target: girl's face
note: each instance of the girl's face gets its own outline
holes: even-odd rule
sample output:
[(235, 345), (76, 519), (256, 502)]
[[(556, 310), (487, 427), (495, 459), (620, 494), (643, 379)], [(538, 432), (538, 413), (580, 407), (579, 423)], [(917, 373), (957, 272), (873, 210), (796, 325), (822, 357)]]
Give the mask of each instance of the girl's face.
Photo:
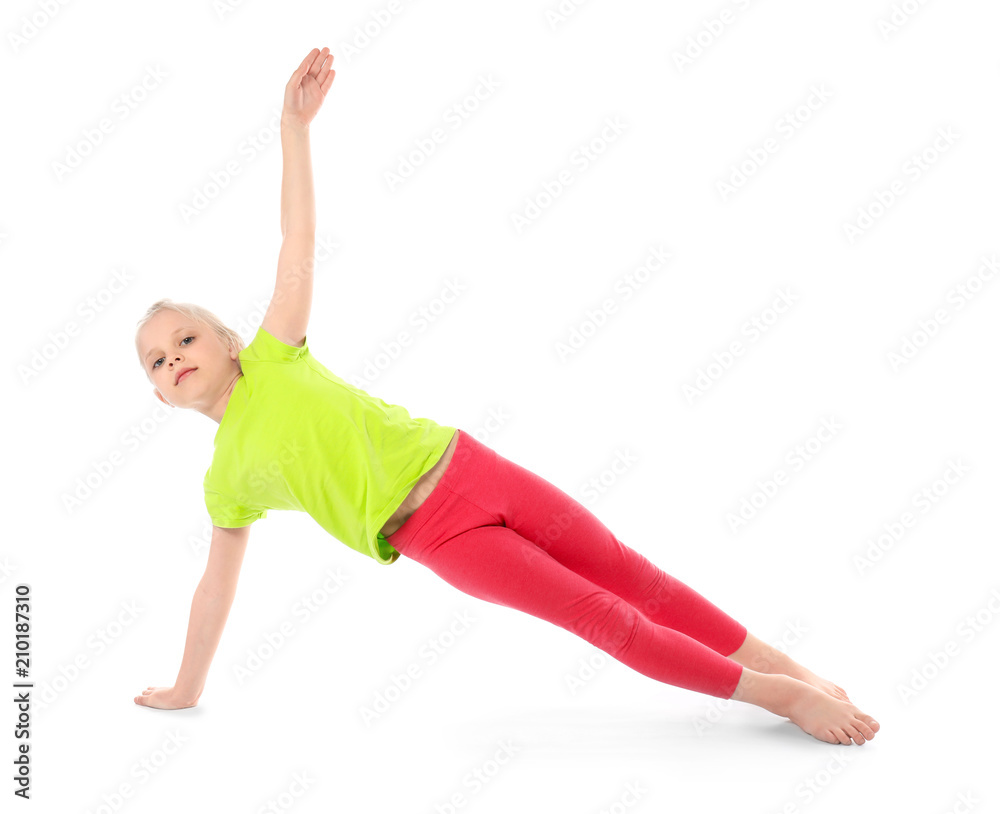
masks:
[(211, 408), (240, 372), (237, 352), (226, 347), (210, 327), (167, 309), (156, 314), (140, 331), (140, 351), (147, 376), (154, 385), (156, 397), (168, 405), (206, 410)]

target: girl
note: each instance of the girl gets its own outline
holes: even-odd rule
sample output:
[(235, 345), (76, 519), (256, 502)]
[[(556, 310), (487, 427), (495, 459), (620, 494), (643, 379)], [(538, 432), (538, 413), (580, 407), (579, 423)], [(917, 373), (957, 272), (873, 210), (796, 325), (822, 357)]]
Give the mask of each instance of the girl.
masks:
[(332, 54), (313, 48), (286, 84), (281, 124), (283, 167), (281, 222), (283, 236), (274, 295), (250, 346), (203, 307), (161, 299), (139, 321), (135, 348), (157, 399), (168, 405), (198, 410), (218, 423), (213, 458), (204, 480), (205, 502), (214, 526), (207, 568), (194, 597), (182, 663), (173, 687), (147, 687), (134, 703), (155, 709), (178, 709), (197, 705), (233, 599), (251, 524), (272, 509), (305, 511), (344, 544), (384, 565), (409, 556), (471, 596), (524, 611), (573, 632), (631, 668), (658, 681), (717, 697), (741, 700), (787, 717), (813, 737), (827, 742), (860, 745), (873, 738), (880, 725), (852, 704), (842, 688), (822, 679), (756, 637), (711, 602), (621, 542), (592, 513), (556, 486), (495, 452), (460, 429), (410, 415), (405, 408), (382, 401), (333, 374), (310, 353), (306, 335), (311, 304), (315, 222), (308, 129), (333, 81)]

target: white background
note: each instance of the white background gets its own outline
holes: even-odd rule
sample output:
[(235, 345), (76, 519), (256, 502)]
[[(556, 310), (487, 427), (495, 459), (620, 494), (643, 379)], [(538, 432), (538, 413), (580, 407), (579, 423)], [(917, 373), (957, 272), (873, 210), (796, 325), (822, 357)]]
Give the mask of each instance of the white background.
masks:
[[(49, 811), (292, 811), (867, 811), (883, 805), (918, 813), (994, 809), (998, 617), (996, 366), (998, 221), (997, 6), (989, 3), (582, 3), (502, 3), (125, 3), (15, 3), (3, 7), (0, 248), (5, 293), (5, 487), (3, 681), (13, 683), (13, 588), (26, 582), (32, 593), (32, 806)], [(140, 708), (131, 699), (147, 686), (173, 684), (211, 531), (201, 489), (217, 425), (194, 411), (171, 411), (155, 399), (134, 355), (135, 323), (158, 297), (200, 303), (251, 340), (271, 294), (280, 239), (281, 150), (276, 128), (285, 82), (309, 49), (330, 46), (338, 75), (311, 130), (319, 241), (309, 348), (328, 368), (361, 385), (385, 400), (465, 431), (577, 497), (623, 540), (810, 668), (841, 685), (883, 728), (865, 747), (825, 745), (767, 711), (655, 683), (550, 623), (464, 595), (412, 560), (384, 567), (330, 538), (308, 515), (276, 511), (254, 526), (236, 601), (199, 707), (173, 713)], [(370, 726), (361, 715), (413, 664), (421, 674)], [(284, 623), (295, 633), (260, 665), (247, 662)], [(908, 511), (914, 523), (872, 556), (872, 541)], [(14, 709), (8, 701), (0, 751), (12, 776)], [(759, 509), (735, 530), (728, 518), (753, 497)], [(417, 168), (393, 189), (387, 179), (410, 155)], [(549, 201), (538, 196), (566, 170), (573, 181)], [(788, 477), (768, 498), (753, 493), (781, 469)], [(447, 137), (425, 158), (418, 148), (437, 126)], [(309, 594), (325, 601), (308, 619), (294, 609)], [(210, 183), (232, 161), (240, 169), (219, 192)], [(709, 367), (737, 340), (744, 351), (726, 366)], [(671, 255), (658, 269), (642, 270), (654, 247)], [(448, 644), (434, 664), (422, 656), (429, 640)], [(453, 640), (448, 627), (463, 612), (474, 622)], [(447, 111), (468, 100), (465, 119), (453, 129)], [(609, 298), (617, 305), (596, 330), (594, 313)], [(748, 177), (725, 193), (721, 185), (742, 166)], [(324, 593), (325, 574), (340, 572), (344, 585)], [(794, 302), (781, 313), (768, 310), (781, 291)], [(769, 321), (762, 336), (744, 329), (754, 317)], [(895, 366), (907, 338), (920, 347)], [(878, 210), (894, 182), (904, 191)], [(484, 76), (498, 85), (474, 98)], [(768, 138), (776, 149), (754, 163)]]

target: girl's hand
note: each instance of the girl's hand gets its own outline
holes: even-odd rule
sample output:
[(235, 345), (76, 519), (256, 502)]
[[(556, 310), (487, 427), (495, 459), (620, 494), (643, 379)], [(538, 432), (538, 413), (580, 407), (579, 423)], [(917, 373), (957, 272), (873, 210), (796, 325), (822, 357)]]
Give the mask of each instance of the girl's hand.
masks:
[(307, 127), (317, 113), (333, 81), (336, 72), (332, 70), (333, 56), (325, 46), (321, 51), (315, 48), (311, 51), (292, 75), (285, 89), (282, 119), (303, 127)]
[(166, 710), (187, 708), (196, 706), (197, 700), (193, 703), (180, 699), (175, 692), (174, 687), (148, 687), (141, 695), (134, 698), (136, 704), (153, 708)]

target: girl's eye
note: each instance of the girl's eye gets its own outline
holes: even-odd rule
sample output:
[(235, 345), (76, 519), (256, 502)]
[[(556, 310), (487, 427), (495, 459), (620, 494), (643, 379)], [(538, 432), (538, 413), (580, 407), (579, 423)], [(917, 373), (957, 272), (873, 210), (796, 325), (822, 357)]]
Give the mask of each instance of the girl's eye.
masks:
[[(158, 358), (160, 359), (155, 360), (152, 366), (153, 370), (154, 369), (159, 365), (160, 361), (162, 361), (163, 357)], [(188, 336), (190, 337), (185, 337), (183, 341), (182, 339), (182, 345), (188, 339), (192, 339), (195, 337), (191, 336)]]

